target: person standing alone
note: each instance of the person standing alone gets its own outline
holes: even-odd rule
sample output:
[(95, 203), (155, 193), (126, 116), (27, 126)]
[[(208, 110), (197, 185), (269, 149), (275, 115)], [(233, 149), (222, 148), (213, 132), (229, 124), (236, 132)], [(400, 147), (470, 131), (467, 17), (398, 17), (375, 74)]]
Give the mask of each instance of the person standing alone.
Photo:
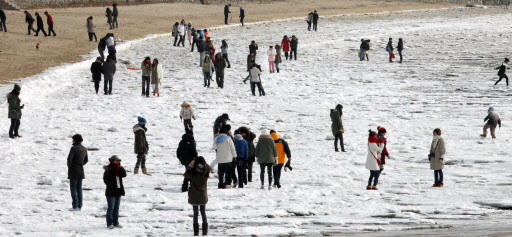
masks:
[(44, 13), (47, 17), (48, 31), (48, 35), (51, 35), (53, 32), (53, 36), (56, 36), (56, 34), (53, 28), (54, 24), (54, 22), (52, 17), (46, 10)]
[(133, 130), (135, 136), (134, 151), (136, 155), (137, 153), (137, 160), (136, 165), (134, 169), (134, 174), (138, 174), (139, 168), (140, 166), (142, 169), (142, 173), (151, 176), (147, 171), (145, 164), (146, 160), (146, 154), (147, 156), (149, 150), (148, 143), (146, 139), (146, 134), (147, 130), (146, 125), (147, 122), (145, 118), (139, 116), (138, 119), (138, 124), (134, 125)]
[(22, 110), (24, 107), (24, 105), (21, 105), (21, 101), (19, 97), (21, 89), (20, 85), (15, 84), (13, 89), (12, 92), (7, 95), (8, 105), (8, 118), (11, 119), (11, 123), (9, 131), (9, 138), (13, 139), (17, 137), (21, 138), (18, 131), (20, 126), (20, 122), (22, 115)]
[(87, 20), (87, 26), (89, 38), (90, 42), (91, 40), (92, 42), (93, 36), (94, 38), (97, 43), (97, 37), (95, 33), (95, 24), (92, 16), (90, 16)]
[(331, 127), (333, 135), (335, 138), (334, 142), (335, 152), (339, 152), (337, 143), (339, 139), (340, 143), (340, 144), (342, 152), (345, 152), (344, 145), (343, 137), (344, 129), (342, 122), (341, 117), (343, 114), (342, 109), (343, 111), (343, 107), (341, 104), (337, 104), (335, 108), (336, 109), (332, 109), (330, 115), (332, 123)]
[(88, 158), (87, 149), (82, 145), (83, 139), (80, 134), (75, 134), (72, 138), (73, 145), (70, 151), (67, 159), (68, 173), (68, 178), (70, 181), (70, 189), (72, 200), (72, 207), (71, 211), (80, 211), (82, 207), (82, 180), (85, 179), (83, 166), (88, 163)]
[(189, 104), (187, 100), (186, 100), (182, 103), (181, 108), (180, 115), (180, 119), (183, 120), (185, 130), (190, 129), (188, 130), (193, 131), (193, 128), (192, 119), (196, 120), (194, 113), (194, 111), (190, 104)]
[(430, 170), (434, 170), (435, 182), (433, 187), (443, 187), (443, 180), (444, 156), (446, 152), (445, 142), (441, 135), (441, 130), (437, 127), (433, 132), (433, 140), (431, 145), (429, 157), (430, 165)]

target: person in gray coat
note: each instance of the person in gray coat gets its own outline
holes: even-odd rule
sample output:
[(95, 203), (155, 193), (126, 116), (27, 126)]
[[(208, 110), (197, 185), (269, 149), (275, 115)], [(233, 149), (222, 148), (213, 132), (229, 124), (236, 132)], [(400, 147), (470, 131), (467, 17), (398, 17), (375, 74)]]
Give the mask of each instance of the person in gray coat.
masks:
[(113, 77), (116, 71), (116, 65), (111, 56), (110, 54), (107, 58), (106, 62), (103, 63), (102, 70), (102, 74), (104, 74), (104, 91), (105, 95), (111, 95), (112, 93), (112, 85)]
[(82, 136), (79, 134), (77, 134), (72, 137), (73, 145), (70, 151), (67, 159), (68, 173), (68, 178), (70, 181), (70, 189), (72, 200), (72, 207), (71, 211), (80, 211), (82, 206), (82, 180), (85, 179), (83, 166), (88, 163), (88, 158), (87, 149), (83, 146), (81, 144), (83, 140)]

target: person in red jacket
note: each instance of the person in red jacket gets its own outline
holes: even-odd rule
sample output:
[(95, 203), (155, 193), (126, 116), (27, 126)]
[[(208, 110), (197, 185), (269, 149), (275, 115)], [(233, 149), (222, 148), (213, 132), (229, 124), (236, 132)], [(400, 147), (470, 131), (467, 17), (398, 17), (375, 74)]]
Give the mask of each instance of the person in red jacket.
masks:
[(378, 128), (377, 126), (378, 132), (378, 136), (377, 134), (378, 140), (378, 145), (380, 144), (384, 144), (384, 147), (381, 156), (381, 160), (380, 171), (382, 172), (384, 168), (386, 156), (388, 160), (389, 158), (390, 160), (390, 156), (387, 150), (387, 138), (385, 137), (386, 133), (387, 132), (385, 128), (379, 126)]
[(52, 17), (46, 10), (44, 13), (47, 17), (48, 31), (48, 35), (51, 35), (53, 32), (53, 36), (56, 36), (56, 34), (53, 28), (54, 22)]
[(282, 50), (285, 54), (286, 59), (288, 60), (288, 54), (290, 50), (290, 39), (286, 36), (288, 35), (285, 35), (281, 43), (281, 46)]

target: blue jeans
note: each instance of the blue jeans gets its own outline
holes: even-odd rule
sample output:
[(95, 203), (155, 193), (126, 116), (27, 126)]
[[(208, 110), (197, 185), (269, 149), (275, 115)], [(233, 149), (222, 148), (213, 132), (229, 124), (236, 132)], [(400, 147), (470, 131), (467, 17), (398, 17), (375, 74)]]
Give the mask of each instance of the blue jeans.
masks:
[(371, 184), (373, 179), (373, 186), (377, 186), (378, 182), (378, 179), (380, 175), (381, 171), (379, 170), (370, 170), (370, 175), (368, 183), (368, 186), (372, 186)]
[(72, 200), (72, 205), (73, 209), (79, 208), (80, 210), (82, 206), (82, 179), (70, 179), (70, 189)]
[(210, 87), (210, 81), (211, 79), (210, 72), (204, 72), (204, 86)]
[(120, 207), (121, 196), (108, 196), (106, 197), (108, 206), (106, 216), (107, 226), (113, 225), (115, 226), (119, 224), (118, 220), (119, 214), (119, 205)]
[(365, 53), (366, 50), (362, 48), (360, 48), (360, 61), (366, 60), (365, 59), (366, 51)]
[(434, 170), (435, 182), (435, 184), (440, 184), (444, 185), (443, 182), (443, 171), (441, 170)]
[(150, 86), (150, 76), (142, 76), (142, 95), (144, 95), (149, 96)]
[(258, 89), (260, 96), (265, 96), (265, 92), (262, 86), (261, 82), (251, 82), (251, 91), (253, 96), (255, 96), (255, 88), (257, 85)]

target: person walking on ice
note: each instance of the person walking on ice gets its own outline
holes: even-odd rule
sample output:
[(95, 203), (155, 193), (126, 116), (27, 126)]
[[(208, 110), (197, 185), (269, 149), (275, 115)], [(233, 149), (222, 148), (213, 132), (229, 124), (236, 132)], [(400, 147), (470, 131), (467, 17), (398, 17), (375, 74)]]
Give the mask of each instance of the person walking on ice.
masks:
[(242, 26), (244, 26), (245, 10), (242, 8), (244, 7), (240, 7), (240, 16), (239, 14), (240, 21)]
[[(365, 164), (366, 169), (370, 170), (370, 176), (368, 181), (367, 190), (377, 190), (378, 180), (380, 175), (380, 171), (381, 159), (380, 160), (381, 153), (384, 147), (384, 144), (378, 144), (378, 140), (377, 133), (369, 129), (368, 148), (368, 153), (366, 161), (366, 166)], [(371, 184), (373, 180), (373, 185)]]
[(506, 74), (506, 70), (511, 68), (508, 67), (509, 61), (509, 59), (507, 58), (505, 58), (504, 63), (500, 66), (494, 69), (496, 70), (500, 69), (499, 70), (497, 74), (499, 77), (498, 82), (497, 80), (493, 87), (496, 88), (496, 86), (504, 77), (506, 80), (507, 89), (509, 89), (509, 80), (507, 75)]
[[(277, 149), (277, 166), (276, 164), (273, 168), (274, 182), (274, 187), (277, 188), (281, 188), (280, 177), (281, 179), (281, 171), (285, 163), (289, 166), (291, 162), (291, 152), (288, 143), (277, 134), (273, 129), (269, 132), (273, 139)], [(288, 158), (288, 161), (286, 161), (286, 158)]]
[(151, 176), (147, 171), (145, 163), (146, 163), (146, 157), (148, 153), (149, 149), (147, 140), (146, 139), (146, 134), (147, 130), (146, 125), (147, 122), (145, 118), (139, 116), (138, 119), (138, 124), (134, 125), (133, 130), (135, 136), (134, 151), (136, 155), (137, 153), (137, 161), (134, 170), (134, 174), (138, 174), (140, 166), (142, 169), (142, 173)]
[(255, 151), (255, 155), (257, 159), (258, 164), (260, 164), (260, 171), (261, 189), (265, 189), (265, 169), (267, 169), (268, 177), (268, 190), (272, 190), (272, 174), (273, 170), (272, 169), (277, 163), (278, 154), (277, 153), (277, 148), (273, 139), (268, 130), (263, 130), (259, 138)]
[(208, 234), (208, 226), (205, 206), (208, 202), (207, 187), (207, 183), (211, 167), (206, 163), (205, 159), (201, 155), (197, 159), (190, 162), (184, 175), (184, 177), (190, 180), (190, 187), (188, 190), (188, 203), (193, 206), (193, 224), (194, 236), (199, 236), (199, 226), (198, 222), (199, 212), (200, 211), (202, 219), (202, 235), (205, 236)]
[(188, 130), (193, 131), (193, 127), (194, 127), (192, 123), (192, 119), (196, 119), (194, 114), (194, 110), (190, 104), (186, 100), (182, 103), (181, 108), (180, 115), (180, 119), (183, 120), (185, 130), (190, 129)]
[(500, 129), (501, 127), (501, 120), (498, 115), (494, 112), (494, 108), (492, 107), (491, 106), (488, 110), (488, 115), (485, 117), (484, 122), (488, 122), (484, 125), (483, 130), (483, 134), (480, 136), (484, 138), (487, 136), (487, 129), (490, 129), (492, 139), (494, 139), (496, 138), (495, 133), (496, 128), (499, 124)]
[(269, 65), (269, 69), (270, 73), (274, 73), (275, 71), (275, 64), (276, 50), (272, 47), (274, 46), (269, 46), (269, 49), (267, 51)]
[(97, 57), (95, 62), (92, 63), (90, 70), (92, 74), (92, 81), (94, 82), (94, 86), (96, 94), (98, 94), (99, 88), (99, 83), (101, 82), (102, 68), (102, 61), (101, 57)]
[(121, 160), (116, 154), (109, 159), (109, 165), (104, 167), (105, 173), (104, 171), (103, 180), (106, 186), (105, 194), (107, 201), (107, 208), (106, 217), (107, 227), (110, 229), (118, 228), (122, 228), (123, 226), (119, 224), (118, 217), (119, 219), (119, 210), (121, 198), (125, 193), (123, 182), (123, 178), (127, 176), (126, 170), (121, 165)]
[(343, 111), (343, 107), (341, 104), (337, 104), (339, 105), (336, 105), (335, 109), (331, 109), (330, 115), (332, 124), (331, 123), (331, 128), (334, 138), (334, 144), (335, 152), (339, 152), (337, 142), (338, 144), (338, 139), (339, 140), (342, 152), (346, 152), (344, 146), (343, 136), (344, 130), (341, 117), (343, 114), (342, 109)]
[(433, 140), (431, 146), (429, 155), (430, 167), (431, 170), (434, 170), (435, 184), (431, 187), (443, 187), (444, 183), (443, 182), (444, 157), (446, 152), (445, 142), (441, 135), (441, 130), (437, 127), (433, 132)]
[(68, 177), (70, 184), (70, 189), (72, 200), (72, 207), (71, 211), (80, 211), (82, 207), (83, 202), (82, 195), (82, 180), (85, 179), (83, 166), (88, 163), (88, 158), (87, 149), (82, 145), (83, 139), (80, 134), (75, 134), (72, 138), (72, 143), (73, 145), (70, 151), (67, 159), (68, 173)]

